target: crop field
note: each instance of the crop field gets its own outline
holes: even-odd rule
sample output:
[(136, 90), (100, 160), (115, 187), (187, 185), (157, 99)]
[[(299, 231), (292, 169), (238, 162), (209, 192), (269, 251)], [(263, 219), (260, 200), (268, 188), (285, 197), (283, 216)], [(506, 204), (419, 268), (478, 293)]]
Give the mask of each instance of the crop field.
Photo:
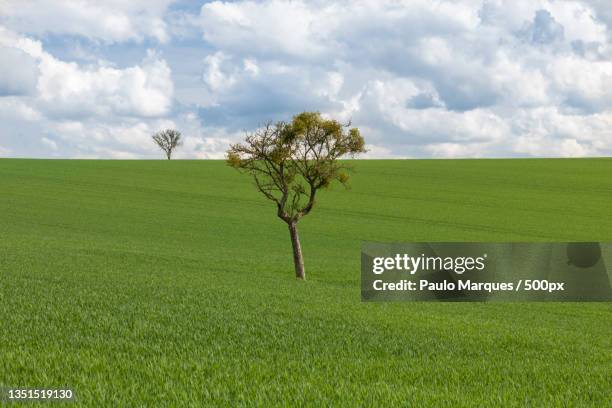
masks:
[(361, 241), (612, 241), (612, 159), (431, 160), (357, 161), (349, 191), (337, 185), (321, 194), (314, 210), (299, 225), (306, 266), (307, 282), (295, 281), (287, 226), (276, 217), (274, 205), (259, 195), (249, 179), (219, 161), (0, 160), (0, 386), (74, 389), (78, 406), (281, 405), (398, 406), (609, 406), (612, 389), (612, 303), (361, 303), (359, 290)]

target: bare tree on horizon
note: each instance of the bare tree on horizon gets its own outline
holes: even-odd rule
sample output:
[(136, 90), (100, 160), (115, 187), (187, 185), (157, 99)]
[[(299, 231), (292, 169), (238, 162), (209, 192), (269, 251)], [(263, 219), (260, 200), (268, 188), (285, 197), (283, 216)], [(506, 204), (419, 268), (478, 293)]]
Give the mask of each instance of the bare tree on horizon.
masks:
[(182, 145), (182, 136), (180, 132), (174, 129), (166, 129), (155, 133), (152, 137), (153, 141), (164, 151), (168, 160), (170, 160), (173, 152), (176, 148)]

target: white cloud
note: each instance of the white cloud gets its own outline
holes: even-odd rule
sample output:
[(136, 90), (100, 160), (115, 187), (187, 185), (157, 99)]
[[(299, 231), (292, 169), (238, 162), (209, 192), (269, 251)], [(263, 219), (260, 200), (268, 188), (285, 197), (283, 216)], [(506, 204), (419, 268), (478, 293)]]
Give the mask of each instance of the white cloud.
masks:
[(244, 68), (244, 70), (253, 76), (254, 76), (258, 75), (259, 71), (259, 67), (254, 59), (253, 59), (248, 58), (243, 60)]
[(426, 151), (430, 152), (434, 158), (455, 158), (478, 157), (482, 157), (482, 152), (477, 145), (453, 143), (435, 143), (426, 146)]
[(5, 25), (17, 31), (32, 34), (65, 34), (82, 36), (90, 39), (108, 42), (121, 42), (130, 40), (141, 41), (149, 36), (161, 42), (168, 42), (169, 36), (167, 27), (163, 17), (167, 8), (173, 1), (169, 0), (132, 0), (128, 1), (114, 0), (97, 1), (93, 0), (58, 0), (51, 2), (40, 0), (4, 0), (3, 5), (0, 9), (0, 15)]
[(0, 96), (13, 95), (27, 95), (34, 92), (38, 75), (38, 67), (35, 59), (23, 51), (12, 47), (4, 46), (0, 46), (0, 83)]
[[(320, 110), (325, 115), (351, 122), (362, 130), (371, 151), (365, 157), (421, 157), (580, 156), (612, 155), (612, 14), (601, 0), (440, 0), (289, 1), (281, 0), (210, 1), (192, 13), (173, 7), (167, 19), (169, 1), (81, 2), (60, 1), (52, 8), (47, 2), (35, 1), (0, 12), (0, 22), (11, 29), (0, 29), (0, 57), (11, 62), (0, 68), (0, 113), (8, 129), (0, 130), (0, 144), (15, 154), (45, 154), (46, 150), (32, 148), (44, 137), (56, 143), (58, 155), (109, 157), (158, 157), (159, 153), (150, 142), (150, 134), (163, 126), (173, 126), (184, 132), (185, 144), (176, 157), (220, 158), (229, 143), (242, 137), (242, 129), (252, 129), (268, 120), (286, 119), (301, 110)], [(81, 58), (71, 61), (47, 43), (46, 34), (77, 36)], [(140, 61), (134, 58), (134, 49), (144, 55), (151, 40), (165, 43), (163, 55), (152, 51)]]
[(15, 119), (27, 121), (34, 121), (38, 120), (42, 117), (39, 112), (28, 104), (27, 100), (23, 100), (17, 97), (6, 97), (0, 97), (0, 118), (7, 119)]
[(589, 61), (573, 55), (565, 55), (556, 58), (545, 68), (553, 82), (554, 89), (568, 106), (590, 111), (595, 110), (600, 110), (612, 107), (612, 61)]
[(539, 108), (531, 110), (518, 112), (512, 119), (515, 137), (513, 147), (516, 152), (529, 155), (549, 157), (562, 156), (600, 156), (612, 154), (612, 112), (608, 111), (602, 113), (583, 115), (564, 114), (555, 108)]
[[(609, 30), (589, 4), (579, 1), (558, 2), (553, 0), (517, 1), (502, 0), (443, 2), (415, 1), (313, 2), (268, 0), (264, 1), (213, 2), (201, 7), (200, 20), (203, 37), (222, 54), (223, 69), (204, 71), (215, 74), (210, 98), (218, 101), (211, 115), (245, 117), (263, 108), (254, 101), (258, 99), (268, 106), (296, 106), (292, 96), (297, 93), (303, 110), (315, 105), (324, 112), (353, 122), (372, 133), (366, 135), (375, 146), (394, 149), (396, 155), (428, 155), (448, 157), (523, 155), (595, 155), (609, 152), (606, 132), (594, 130), (612, 108), (611, 62), (601, 56), (609, 42)], [(242, 75), (232, 62), (239, 58), (257, 59), (257, 78)], [(292, 95), (281, 94), (276, 88), (291, 84)], [(583, 142), (580, 132), (594, 132), (591, 140)], [(284, 109), (278, 116), (288, 115)]]
[(204, 83), (214, 92), (231, 87), (236, 81), (235, 75), (231, 72), (224, 71), (224, 63), (228, 58), (223, 52), (219, 51), (212, 55), (207, 56), (204, 60), (205, 70), (204, 68), (203, 79)]
[[(388, 148), (383, 146), (379, 146), (371, 144), (366, 144), (366, 152), (363, 156), (363, 158), (401, 158), (394, 155), (392, 150)], [(406, 157), (401, 157), (404, 158)]]
[(44, 138), (41, 138), (42, 143), (50, 148), (51, 150), (56, 151), (58, 150), (58, 146), (57, 146), (56, 142), (46, 137), (42, 137)]
[(330, 22), (320, 20), (321, 14), (328, 13), (324, 3), (316, 2), (309, 4), (302, 2), (272, 1), (258, 2), (248, 1), (235, 3), (218, 1), (214, 1), (203, 5), (201, 9), (200, 20), (204, 38), (211, 43), (222, 49), (269, 55), (282, 53), (294, 56), (323, 52), (326, 48), (321, 42), (323, 35), (331, 28), (324, 24)]
[(179, 158), (212, 159), (224, 159), (226, 151), (231, 143), (243, 136), (243, 131), (239, 131), (231, 133), (222, 127), (206, 126), (202, 126), (198, 116), (193, 113), (189, 112), (179, 115), (176, 119), (176, 128), (180, 129), (183, 135), (184, 144), (177, 152), (175, 157)]
[(107, 115), (119, 115), (152, 117), (166, 115), (172, 107), (173, 85), (170, 69), (165, 60), (152, 51), (148, 51), (141, 65), (121, 69), (98, 65), (82, 66), (74, 62), (65, 62), (44, 51), (41, 43), (18, 35), (0, 27), (0, 45), (8, 49), (26, 56), (37, 64), (36, 93), (34, 102), (37, 108), (49, 115), (60, 116)]
[(56, 114), (72, 114), (162, 116), (168, 113), (172, 105), (173, 87), (170, 69), (165, 61), (155, 54), (150, 52), (141, 65), (120, 69), (96, 66), (83, 67), (76, 64), (64, 62), (44, 53), (40, 59), (40, 68), (41, 74), (38, 81), (38, 93), (39, 101), (46, 106), (47, 110)]

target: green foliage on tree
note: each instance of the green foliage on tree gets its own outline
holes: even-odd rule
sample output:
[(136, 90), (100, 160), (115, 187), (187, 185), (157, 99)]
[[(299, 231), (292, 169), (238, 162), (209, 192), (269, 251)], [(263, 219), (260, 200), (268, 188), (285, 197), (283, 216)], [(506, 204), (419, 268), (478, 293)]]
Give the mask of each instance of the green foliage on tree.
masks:
[(325, 119), (317, 112), (303, 112), (293, 117), (291, 122), (269, 123), (259, 130), (246, 135), (244, 143), (232, 144), (227, 152), (227, 164), (253, 177), (257, 189), (267, 198), (276, 204), (278, 217), (288, 224), (293, 248), (296, 278), (305, 279), (304, 263), (297, 228), (297, 224), (301, 218), (310, 213), (315, 204), (318, 190), (329, 187), (335, 180), (346, 186), (349, 180), (350, 167), (348, 163), (339, 159), (346, 156), (352, 157), (365, 151), (365, 142), (358, 129), (331, 119)]

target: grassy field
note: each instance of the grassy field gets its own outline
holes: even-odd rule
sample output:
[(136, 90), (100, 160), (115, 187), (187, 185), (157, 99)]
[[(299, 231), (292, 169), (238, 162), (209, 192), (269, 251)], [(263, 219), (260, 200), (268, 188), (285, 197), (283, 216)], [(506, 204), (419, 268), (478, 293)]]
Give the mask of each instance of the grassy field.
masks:
[(259, 196), (248, 179), (217, 161), (55, 161), (0, 159), (0, 385), (23, 387), (71, 387), (82, 406), (272, 405), (471, 406), (609, 406), (612, 389), (612, 305), (608, 303), (361, 303), (359, 292), (360, 241), (525, 241), (612, 240), (612, 159), (570, 160), (357, 161), (351, 191), (336, 187), (322, 194), (316, 209), (300, 223), (308, 282), (295, 282), (288, 233), (271, 203)]

